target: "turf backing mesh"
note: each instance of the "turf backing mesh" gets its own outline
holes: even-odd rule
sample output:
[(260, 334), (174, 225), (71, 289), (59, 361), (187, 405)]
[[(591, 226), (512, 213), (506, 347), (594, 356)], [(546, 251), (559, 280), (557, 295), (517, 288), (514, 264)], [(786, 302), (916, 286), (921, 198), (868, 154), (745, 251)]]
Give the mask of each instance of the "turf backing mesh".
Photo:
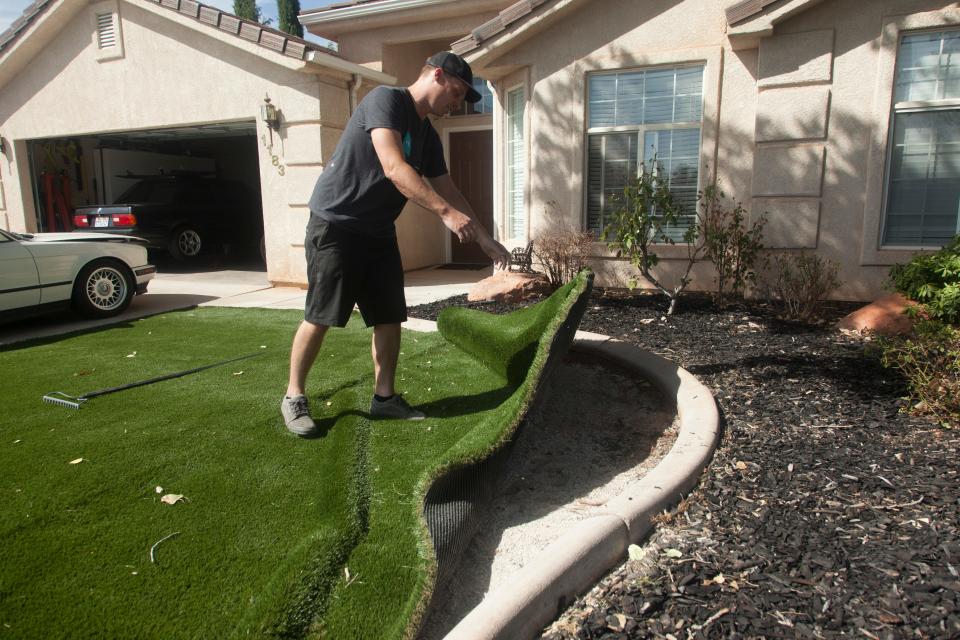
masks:
[[(558, 318), (545, 319), (543, 332), (536, 338), (535, 349), (523, 350), (530, 354), (526, 367), (527, 381), (531, 383), (527, 389), (525, 401), (518, 404), (521, 415), (514, 417), (515, 428), (501, 444), (480, 460), (455, 467), (436, 479), (426, 494), (423, 505), (423, 515), (430, 533), (437, 564), (435, 593), (454, 575), (463, 554), (481, 525), (483, 512), (496, 490), (496, 484), (509, 457), (513, 443), (525, 423), (526, 416), (546, 378), (568, 352), (586, 308), (593, 282), (593, 273), (585, 270), (578, 277), (571, 287), (565, 287), (553, 295), (567, 295), (558, 310)], [(429, 617), (429, 608), (423, 619)]]

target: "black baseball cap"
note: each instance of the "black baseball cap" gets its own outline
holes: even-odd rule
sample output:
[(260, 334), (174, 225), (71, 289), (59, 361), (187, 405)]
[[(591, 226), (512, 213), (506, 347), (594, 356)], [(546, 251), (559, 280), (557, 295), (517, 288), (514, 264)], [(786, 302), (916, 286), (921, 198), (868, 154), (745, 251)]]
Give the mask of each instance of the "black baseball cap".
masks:
[(446, 51), (433, 54), (426, 62), (426, 64), (441, 69), (445, 72), (458, 78), (466, 84), (468, 88), (465, 98), (467, 102), (475, 103), (481, 100), (481, 95), (473, 87), (473, 76), (472, 71), (469, 65), (463, 58), (452, 52)]

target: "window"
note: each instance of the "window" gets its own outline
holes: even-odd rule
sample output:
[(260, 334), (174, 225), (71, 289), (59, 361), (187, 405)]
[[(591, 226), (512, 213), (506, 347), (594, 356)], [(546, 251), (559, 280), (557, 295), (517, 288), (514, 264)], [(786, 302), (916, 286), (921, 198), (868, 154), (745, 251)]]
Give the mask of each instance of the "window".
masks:
[(487, 81), (478, 77), (474, 77), (472, 84), (473, 88), (481, 94), (481, 100), (475, 103), (471, 103), (464, 101), (459, 109), (450, 114), (457, 116), (464, 115), (489, 114), (493, 114), (493, 96), (487, 84)]
[(524, 204), (525, 178), (526, 174), (525, 151), (523, 133), (524, 112), (525, 106), (524, 89), (520, 88), (507, 92), (506, 129), (506, 228), (510, 239), (524, 239), (526, 223)]
[(884, 245), (916, 247), (945, 245), (960, 229), (960, 60), (960, 30), (909, 34), (902, 37), (897, 55), (885, 213)]
[(684, 209), (684, 216), (678, 228), (667, 231), (676, 239), (682, 238), (684, 229), (694, 221), (698, 180), (702, 111), (703, 65), (628, 71), (592, 73), (588, 77), (587, 184), (587, 229), (598, 232), (606, 225), (629, 179), (637, 175), (642, 161), (649, 165), (655, 154), (659, 166), (667, 175), (671, 191)]

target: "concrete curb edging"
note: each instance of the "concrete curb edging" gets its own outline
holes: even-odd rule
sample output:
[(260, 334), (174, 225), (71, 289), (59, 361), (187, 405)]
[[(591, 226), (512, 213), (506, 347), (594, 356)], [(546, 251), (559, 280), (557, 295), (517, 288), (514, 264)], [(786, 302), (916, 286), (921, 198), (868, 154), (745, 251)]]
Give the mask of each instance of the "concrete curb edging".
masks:
[(712, 456), (720, 436), (719, 413), (711, 392), (689, 372), (659, 356), (606, 336), (578, 331), (572, 349), (598, 355), (641, 374), (668, 396), (675, 397), (680, 425), (677, 440), (665, 458), (639, 481), (608, 503), (603, 513), (582, 520), (513, 575), (509, 585), (489, 594), (446, 635), (445, 640), (513, 640), (532, 637), (610, 569), (623, 560), (631, 543), (639, 542), (652, 528), (652, 517), (675, 502), (694, 485)]

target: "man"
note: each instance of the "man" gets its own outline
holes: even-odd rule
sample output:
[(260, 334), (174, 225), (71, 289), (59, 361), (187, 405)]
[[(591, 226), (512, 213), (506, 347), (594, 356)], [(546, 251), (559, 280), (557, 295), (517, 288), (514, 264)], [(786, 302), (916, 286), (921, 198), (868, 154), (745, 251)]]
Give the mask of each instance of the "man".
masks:
[(311, 214), (305, 241), (309, 283), (304, 319), (293, 338), (288, 386), (280, 407), (286, 426), (293, 433), (307, 437), (317, 432), (304, 391), (307, 377), (329, 326), (345, 327), (355, 303), (367, 326), (373, 326), (372, 352), (376, 387), (369, 412), (375, 417), (422, 419), (425, 415), (409, 406), (393, 386), (400, 345), (400, 324), (407, 319), (403, 287), (403, 271), (393, 223), (409, 199), (437, 215), (462, 243), (477, 242), (499, 269), (507, 266), (510, 253), (484, 229), (448, 174), (439, 138), (427, 115), (442, 116), (459, 107), (465, 99), (475, 103), (481, 96), (472, 86), (472, 72), (465, 60), (448, 51), (430, 56), (416, 81), (407, 88), (376, 87), (360, 104), (351, 117), (331, 159), (316, 184), (309, 203)]

